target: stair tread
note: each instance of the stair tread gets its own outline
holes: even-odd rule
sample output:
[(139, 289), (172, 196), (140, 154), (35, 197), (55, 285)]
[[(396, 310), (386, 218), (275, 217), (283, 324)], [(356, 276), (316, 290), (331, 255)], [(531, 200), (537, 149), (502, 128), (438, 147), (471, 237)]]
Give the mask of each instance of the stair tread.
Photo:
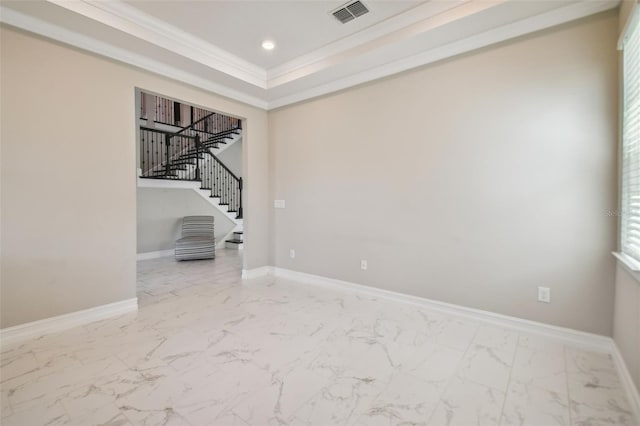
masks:
[(232, 233), (237, 234), (243, 234), (243, 231), (235, 231)]
[(225, 241), (228, 242), (238, 244), (242, 244), (243, 242), (243, 240), (235, 239), (229, 239)]

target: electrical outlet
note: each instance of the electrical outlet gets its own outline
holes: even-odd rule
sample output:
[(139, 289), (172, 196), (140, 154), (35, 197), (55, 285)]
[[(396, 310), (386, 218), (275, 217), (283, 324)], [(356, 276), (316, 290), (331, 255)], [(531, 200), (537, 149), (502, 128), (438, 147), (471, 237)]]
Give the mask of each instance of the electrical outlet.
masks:
[(368, 267), (367, 260), (361, 260), (361, 269), (363, 270), (367, 270)]
[(546, 287), (538, 287), (538, 301), (548, 303), (550, 303), (551, 295), (551, 293), (550, 288)]
[(291, 259), (295, 258), (296, 254), (295, 250), (294, 249), (290, 249), (290, 258), (293, 258)]

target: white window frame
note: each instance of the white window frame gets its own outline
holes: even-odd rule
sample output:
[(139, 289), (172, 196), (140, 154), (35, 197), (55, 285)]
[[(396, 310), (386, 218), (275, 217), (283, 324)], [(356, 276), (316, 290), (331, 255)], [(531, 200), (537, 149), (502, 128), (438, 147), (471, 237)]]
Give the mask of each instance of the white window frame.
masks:
[(622, 103), (621, 156), (621, 175), (620, 228), (620, 253), (616, 256), (634, 271), (640, 271), (640, 7), (636, 4), (632, 10), (624, 30), (618, 44), (618, 48), (623, 51), (623, 61), (622, 72), (623, 76)]

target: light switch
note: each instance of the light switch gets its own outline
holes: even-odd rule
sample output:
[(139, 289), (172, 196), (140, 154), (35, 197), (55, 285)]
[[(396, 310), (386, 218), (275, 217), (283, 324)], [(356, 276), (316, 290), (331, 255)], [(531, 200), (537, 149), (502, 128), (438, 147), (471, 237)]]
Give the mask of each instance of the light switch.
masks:
[(285, 207), (285, 200), (274, 200), (274, 208), (284, 209)]

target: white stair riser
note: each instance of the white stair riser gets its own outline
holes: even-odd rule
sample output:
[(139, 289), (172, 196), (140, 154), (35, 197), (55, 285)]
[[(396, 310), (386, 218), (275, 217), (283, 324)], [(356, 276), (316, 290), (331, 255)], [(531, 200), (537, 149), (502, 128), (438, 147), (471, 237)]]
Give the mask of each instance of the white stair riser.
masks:
[(242, 243), (238, 243), (228, 242), (228, 240), (225, 244), (227, 249), (234, 249), (241, 250), (243, 249), (243, 245)]

